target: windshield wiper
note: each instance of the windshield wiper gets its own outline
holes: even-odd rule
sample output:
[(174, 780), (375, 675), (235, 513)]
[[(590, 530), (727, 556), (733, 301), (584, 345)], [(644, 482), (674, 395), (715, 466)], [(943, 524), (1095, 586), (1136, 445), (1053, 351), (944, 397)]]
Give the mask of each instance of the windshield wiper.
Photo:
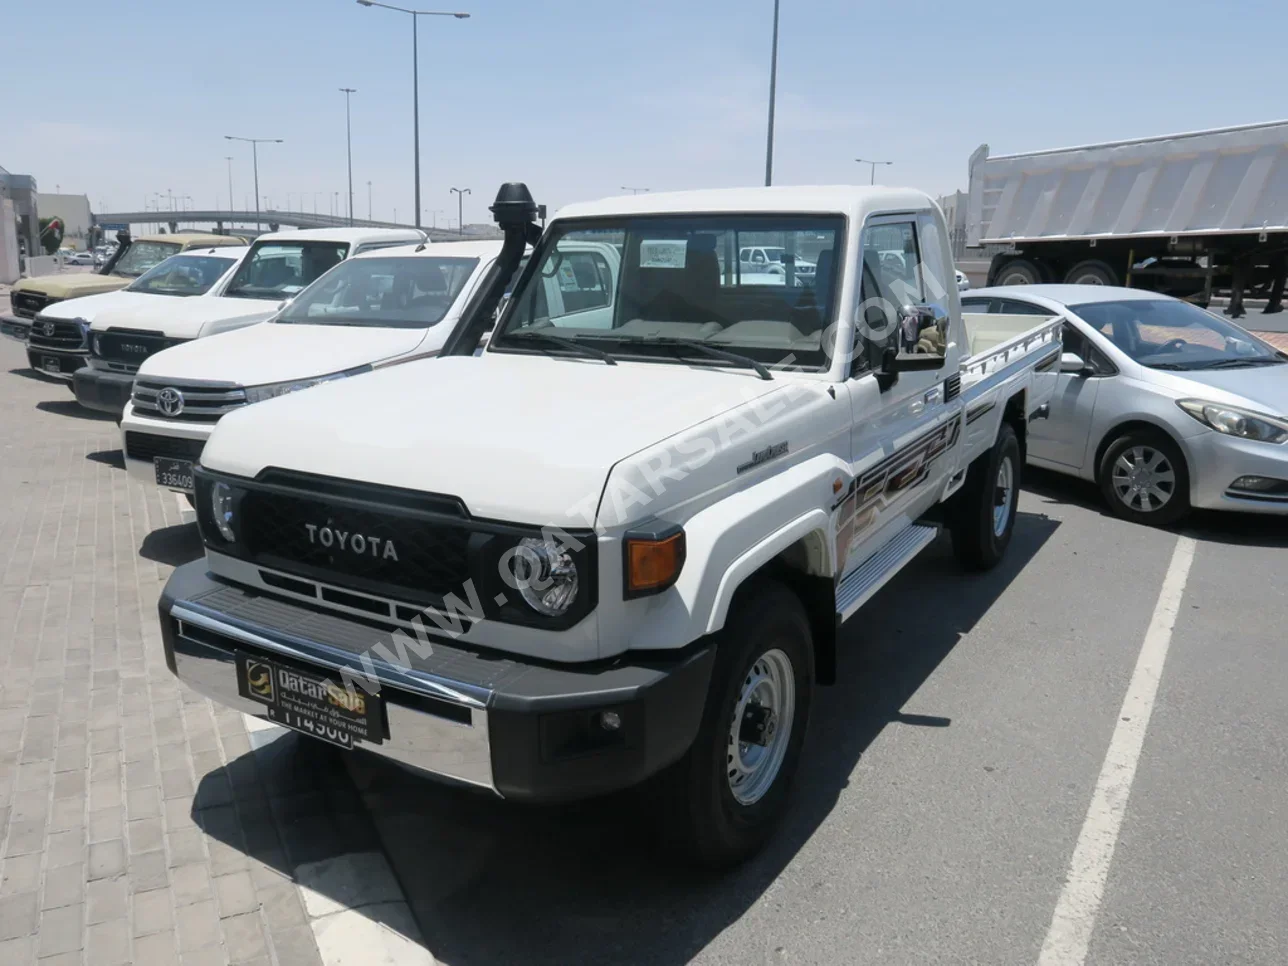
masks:
[(772, 380), (773, 376), (768, 368), (758, 361), (747, 356), (714, 346), (702, 341), (672, 337), (646, 337), (640, 340), (644, 344), (693, 349), (711, 357), (733, 362), (753, 369), (762, 380)]
[(1197, 369), (1237, 368), (1250, 366), (1271, 365), (1283, 364), (1283, 360), (1272, 357), (1245, 357), (1243, 358), (1229, 358), (1217, 360), (1206, 364), (1199, 364), (1193, 367)]
[(576, 339), (560, 336), (545, 331), (535, 330), (528, 330), (523, 332), (506, 334), (506, 340), (519, 340), (528, 339), (536, 341), (544, 341), (567, 348), (587, 356), (600, 359), (609, 365), (617, 365), (616, 359), (608, 353), (600, 349), (588, 345)]

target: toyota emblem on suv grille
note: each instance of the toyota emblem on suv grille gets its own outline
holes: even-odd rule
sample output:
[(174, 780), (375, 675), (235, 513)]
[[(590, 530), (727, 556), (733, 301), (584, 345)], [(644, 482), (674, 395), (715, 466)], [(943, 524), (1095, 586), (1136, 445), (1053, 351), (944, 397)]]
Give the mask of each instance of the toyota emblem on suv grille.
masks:
[(173, 417), (179, 415), (184, 409), (184, 398), (181, 392), (175, 388), (167, 387), (158, 392), (156, 398), (156, 405), (159, 411), (164, 415)]

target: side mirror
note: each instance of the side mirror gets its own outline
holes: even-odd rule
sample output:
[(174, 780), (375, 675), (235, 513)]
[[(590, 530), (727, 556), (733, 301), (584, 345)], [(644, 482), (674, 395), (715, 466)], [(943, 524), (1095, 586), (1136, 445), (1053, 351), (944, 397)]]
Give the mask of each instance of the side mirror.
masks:
[(1060, 371), (1063, 373), (1069, 373), (1085, 375), (1090, 374), (1090, 368), (1082, 357), (1076, 353), (1067, 351), (1062, 353), (1060, 361)]
[(934, 303), (926, 304), (905, 304), (899, 308), (900, 328), (900, 347), (905, 350), (910, 350), (916, 347), (922, 332), (937, 326), (942, 334), (946, 334), (949, 317), (944, 307)]

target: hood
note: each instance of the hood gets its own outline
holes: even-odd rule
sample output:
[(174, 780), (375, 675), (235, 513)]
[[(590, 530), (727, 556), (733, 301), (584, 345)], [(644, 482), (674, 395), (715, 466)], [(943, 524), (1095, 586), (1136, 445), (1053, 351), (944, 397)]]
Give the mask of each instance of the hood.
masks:
[(95, 328), (101, 330), (113, 326), (156, 331), (171, 339), (193, 339), (267, 320), (277, 312), (280, 301), (202, 296), (179, 298), (148, 296), (149, 301), (127, 311), (103, 311), (95, 320)]
[(174, 297), (155, 295), (121, 290), (67, 299), (52, 304), (40, 312), (42, 317), (64, 320), (83, 319), (91, 323), (104, 314), (122, 312), (144, 312), (153, 307), (158, 300), (163, 303), (174, 301)]
[(1288, 363), (1282, 365), (1203, 371), (1172, 372), (1146, 369), (1150, 381), (1166, 386), (1175, 391), (1177, 398), (1196, 398), (1239, 406), (1273, 415), (1288, 416)]
[(624, 361), (613, 367), (598, 361), (487, 353), (484, 357), (452, 357), (420, 361), (322, 385), (232, 412), (220, 420), (202, 455), (203, 466), (250, 478), (269, 466), (459, 497), (476, 516), (530, 525), (587, 526), (586, 506), (596, 506), (609, 472), (618, 461), (717, 414), (787, 387), (785, 380), (763, 381), (747, 370)]
[(134, 280), (130, 278), (92, 273), (70, 273), (25, 279), (15, 284), (11, 290), (43, 295), (52, 299), (65, 299), (122, 289)]
[(165, 350), (143, 361), (139, 375), (177, 381), (202, 380), (230, 382), (246, 387), (316, 377), (380, 362), (415, 350), (425, 338), (426, 330), (350, 326), (265, 323), (223, 333), (216, 339), (192, 341)]

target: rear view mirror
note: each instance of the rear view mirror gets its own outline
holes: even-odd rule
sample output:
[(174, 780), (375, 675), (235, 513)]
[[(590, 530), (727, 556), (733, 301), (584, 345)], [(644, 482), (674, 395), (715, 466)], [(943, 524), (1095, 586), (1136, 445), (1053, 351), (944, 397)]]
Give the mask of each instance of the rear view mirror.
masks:
[(1064, 373), (1086, 374), (1090, 371), (1084, 359), (1076, 353), (1067, 351), (1062, 353), (1060, 361), (1060, 371)]

